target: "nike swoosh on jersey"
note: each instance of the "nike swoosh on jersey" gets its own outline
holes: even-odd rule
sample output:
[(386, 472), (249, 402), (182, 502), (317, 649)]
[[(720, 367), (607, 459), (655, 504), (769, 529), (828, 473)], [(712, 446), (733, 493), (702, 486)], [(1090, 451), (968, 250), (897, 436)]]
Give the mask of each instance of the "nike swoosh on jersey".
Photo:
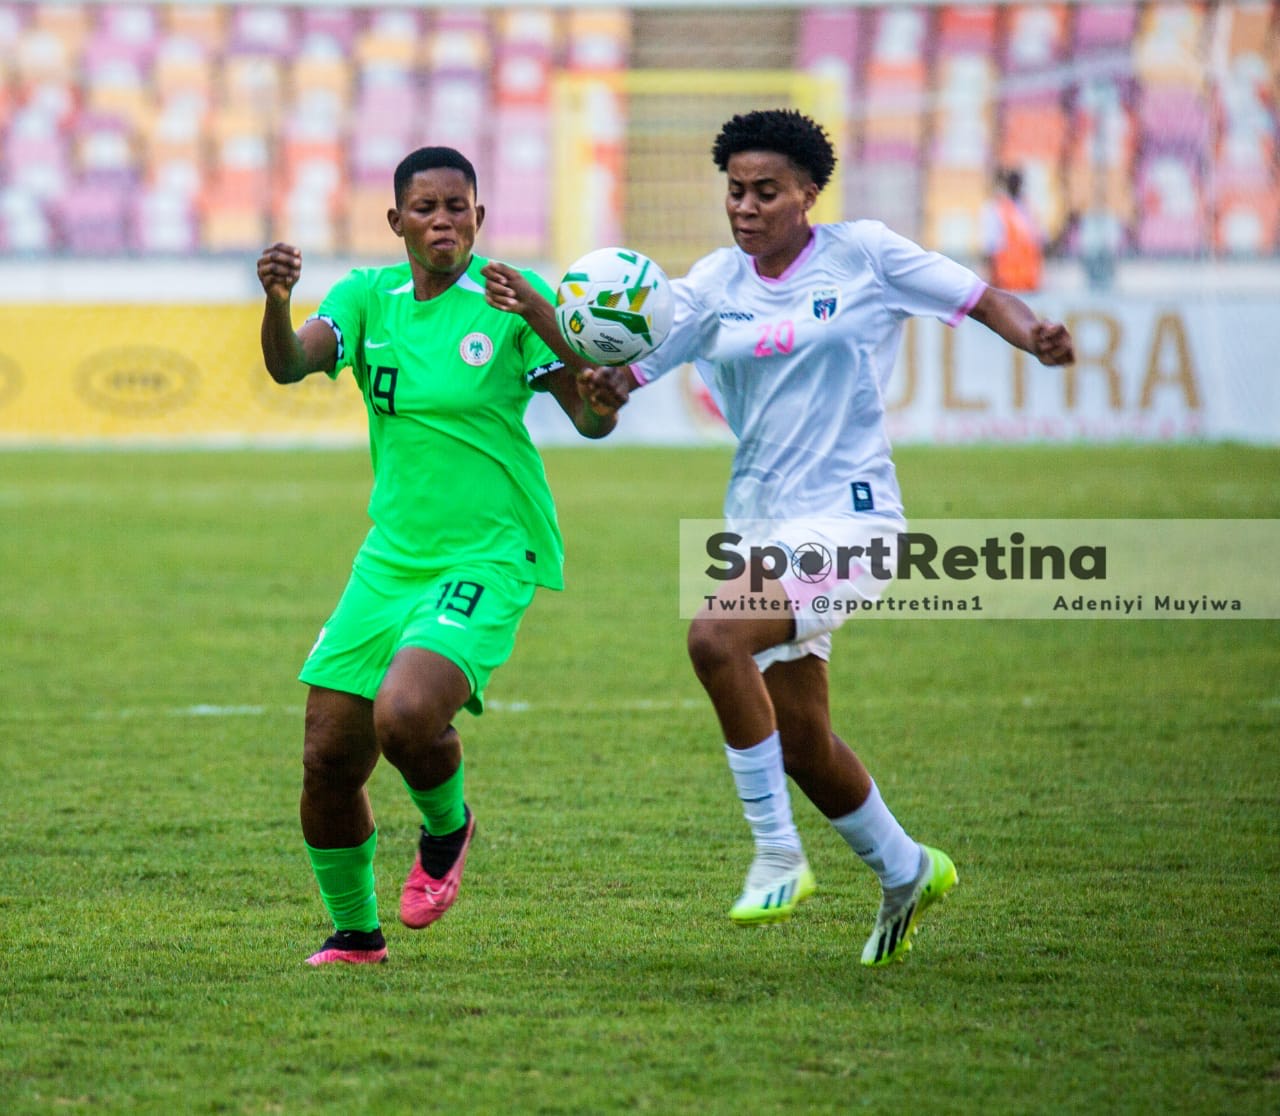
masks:
[(367, 349), (375, 349), (389, 346), (392, 342), (386, 341), (375, 342), (367, 339), (365, 343)]
[(439, 616), (437, 619), (439, 623), (458, 628), (465, 628), (464, 624), (446, 616)]

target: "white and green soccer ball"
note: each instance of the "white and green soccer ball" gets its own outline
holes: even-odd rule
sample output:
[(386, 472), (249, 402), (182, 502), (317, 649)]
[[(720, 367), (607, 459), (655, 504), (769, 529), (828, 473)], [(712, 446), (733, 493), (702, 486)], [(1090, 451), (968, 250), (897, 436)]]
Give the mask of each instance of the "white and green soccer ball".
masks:
[(627, 248), (609, 247), (589, 252), (569, 267), (557, 289), (555, 312), (558, 326), (572, 348), (587, 362), (597, 365), (624, 365), (648, 356), (667, 337), (673, 321), (674, 303), (670, 281), (663, 270), (647, 256)]

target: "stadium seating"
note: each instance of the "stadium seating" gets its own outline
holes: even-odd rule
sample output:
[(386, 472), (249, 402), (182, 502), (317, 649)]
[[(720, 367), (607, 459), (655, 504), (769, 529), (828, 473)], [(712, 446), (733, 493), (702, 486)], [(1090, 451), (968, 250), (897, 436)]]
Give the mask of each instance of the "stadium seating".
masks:
[(998, 117), (996, 165), (1021, 169), (1029, 198), (1034, 198), (1037, 215), (1046, 232), (1056, 236), (1069, 216), (1060, 171), (1066, 156), (1070, 125), (1065, 103), (1070, 72), (1065, 66), (1068, 14), (1065, 4), (1033, 5), (1023, 5), (1003, 11), (1003, 24), (997, 43), (1002, 75)]
[(1264, 2), (1246, 2), (1222, 13), (1213, 53), (1223, 60), (1214, 101), (1217, 119), (1217, 140), (1210, 180), (1215, 204), (1213, 239), (1217, 251), (1229, 256), (1261, 256), (1277, 251), (1280, 220), (1280, 196), (1273, 175), (1278, 152), (1275, 114), (1275, 75), (1270, 72), (1264, 53), (1267, 48), (1271, 16), (1270, 5)]
[(466, 152), (475, 167), (483, 195), (491, 196), (491, 152), (494, 146), (491, 132), (494, 95), (489, 76), (495, 51), (488, 21), (482, 13), (462, 10), (435, 12), (435, 22), (427, 41), (428, 54), (422, 93), (425, 104), (414, 111), (409, 119), (421, 122), (408, 136), (411, 142), (406, 147), (422, 144), (444, 144)]
[(928, 71), (924, 52), (930, 14), (927, 10), (883, 7), (866, 13), (868, 46), (862, 80), (864, 111), (860, 124), (860, 166), (853, 195), (855, 216), (876, 216), (907, 236), (921, 236), (921, 194), (929, 104)]
[(995, 5), (984, 4), (968, 6), (950, 5), (939, 10), (934, 38), (936, 49), (930, 84), (933, 98), (932, 139), (926, 155), (924, 240), (945, 253), (961, 258), (973, 258), (981, 251), (979, 217), (990, 188), (990, 170), (996, 149), (996, 112), (998, 84)]
[(630, 20), (626, 11), (615, 9), (574, 9), (568, 15), (565, 66), (575, 73), (591, 72), (600, 73), (619, 72), (627, 66), (630, 43)]
[(1002, 69), (1010, 78), (1043, 75), (1046, 70), (1055, 71), (1061, 67), (1065, 56), (1067, 9), (1061, 2), (1041, 5), (1020, 5), (1003, 12), (1005, 24), (999, 45)]
[[(1125, 251), (1156, 257), (1196, 255), (1272, 256), (1280, 251), (1277, 103), (1280, 90), (1280, 5), (1277, 0), (955, 3), (889, 2), (738, 12), (732, 36), (714, 8), (415, 7), (389, 3), (79, 3), (0, 3), (0, 254), (244, 253), (272, 235), (294, 239), (319, 253), (379, 257), (394, 249), (385, 222), (391, 173), (404, 152), (423, 143), (454, 144), (474, 159), (489, 214), (485, 248), (494, 254), (530, 260), (552, 255), (567, 209), (554, 205), (557, 150), (591, 154), (590, 179), (613, 206), (631, 179), (669, 210), (681, 187), (661, 182), (662, 152), (618, 129), (628, 108), (615, 92), (591, 135), (566, 145), (556, 131), (558, 74), (620, 75), (629, 67), (787, 68), (836, 78), (844, 117), (839, 145), (843, 212), (881, 218), (899, 231), (964, 258), (977, 253), (977, 216), (997, 165), (1022, 168), (1030, 201), (1051, 233), (1076, 213)], [(669, 165), (688, 163), (682, 147)]]
[[(801, 13), (796, 55), (796, 65), (807, 74), (834, 79), (838, 85), (845, 122), (843, 133), (835, 137), (839, 157), (847, 168), (859, 160), (858, 144), (863, 122), (862, 58), (859, 51), (863, 43), (862, 12), (859, 8), (823, 8), (807, 8)], [(842, 178), (843, 195), (840, 200), (842, 211), (852, 217), (869, 211), (863, 208), (867, 201), (865, 184), (857, 174), (844, 174)]]

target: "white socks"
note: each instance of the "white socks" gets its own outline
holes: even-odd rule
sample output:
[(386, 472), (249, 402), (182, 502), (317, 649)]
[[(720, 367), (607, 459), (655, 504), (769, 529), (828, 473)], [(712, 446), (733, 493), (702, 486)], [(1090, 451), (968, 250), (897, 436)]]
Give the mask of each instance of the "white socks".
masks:
[(855, 852), (877, 874), (885, 891), (913, 883), (921, 872), (921, 848), (905, 831), (884, 803), (877, 786), (873, 781), (869, 796), (861, 806), (843, 817), (832, 819), (831, 823)]
[(761, 743), (741, 750), (725, 746), (726, 755), (746, 819), (751, 828), (757, 847), (766, 846), (801, 851), (801, 842), (793, 821), (782, 756), (779, 733), (775, 731)]
[[(726, 757), (757, 848), (764, 846), (801, 851), (801, 843), (792, 816), (779, 735), (776, 731), (759, 744), (740, 750), (725, 746)], [(874, 780), (867, 800), (854, 811), (830, 822), (854, 851), (877, 875), (885, 891), (913, 885), (921, 872), (922, 848), (909, 836), (885, 804)]]

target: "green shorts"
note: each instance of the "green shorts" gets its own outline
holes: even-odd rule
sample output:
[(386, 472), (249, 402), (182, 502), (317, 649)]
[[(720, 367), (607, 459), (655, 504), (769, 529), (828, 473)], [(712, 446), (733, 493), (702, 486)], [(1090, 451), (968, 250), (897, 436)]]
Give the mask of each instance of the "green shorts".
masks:
[(455, 663), (469, 679), (472, 695), (464, 707), (476, 715), (483, 711), (484, 690), (493, 671), (510, 657), (520, 622), (533, 598), (536, 587), (492, 566), (471, 565), (433, 576), (393, 576), (355, 568), (334, 611), (320, 632), (298, 676), (305, 683), (374, 699), (395, 654), (403, 647), (426, 648)]

